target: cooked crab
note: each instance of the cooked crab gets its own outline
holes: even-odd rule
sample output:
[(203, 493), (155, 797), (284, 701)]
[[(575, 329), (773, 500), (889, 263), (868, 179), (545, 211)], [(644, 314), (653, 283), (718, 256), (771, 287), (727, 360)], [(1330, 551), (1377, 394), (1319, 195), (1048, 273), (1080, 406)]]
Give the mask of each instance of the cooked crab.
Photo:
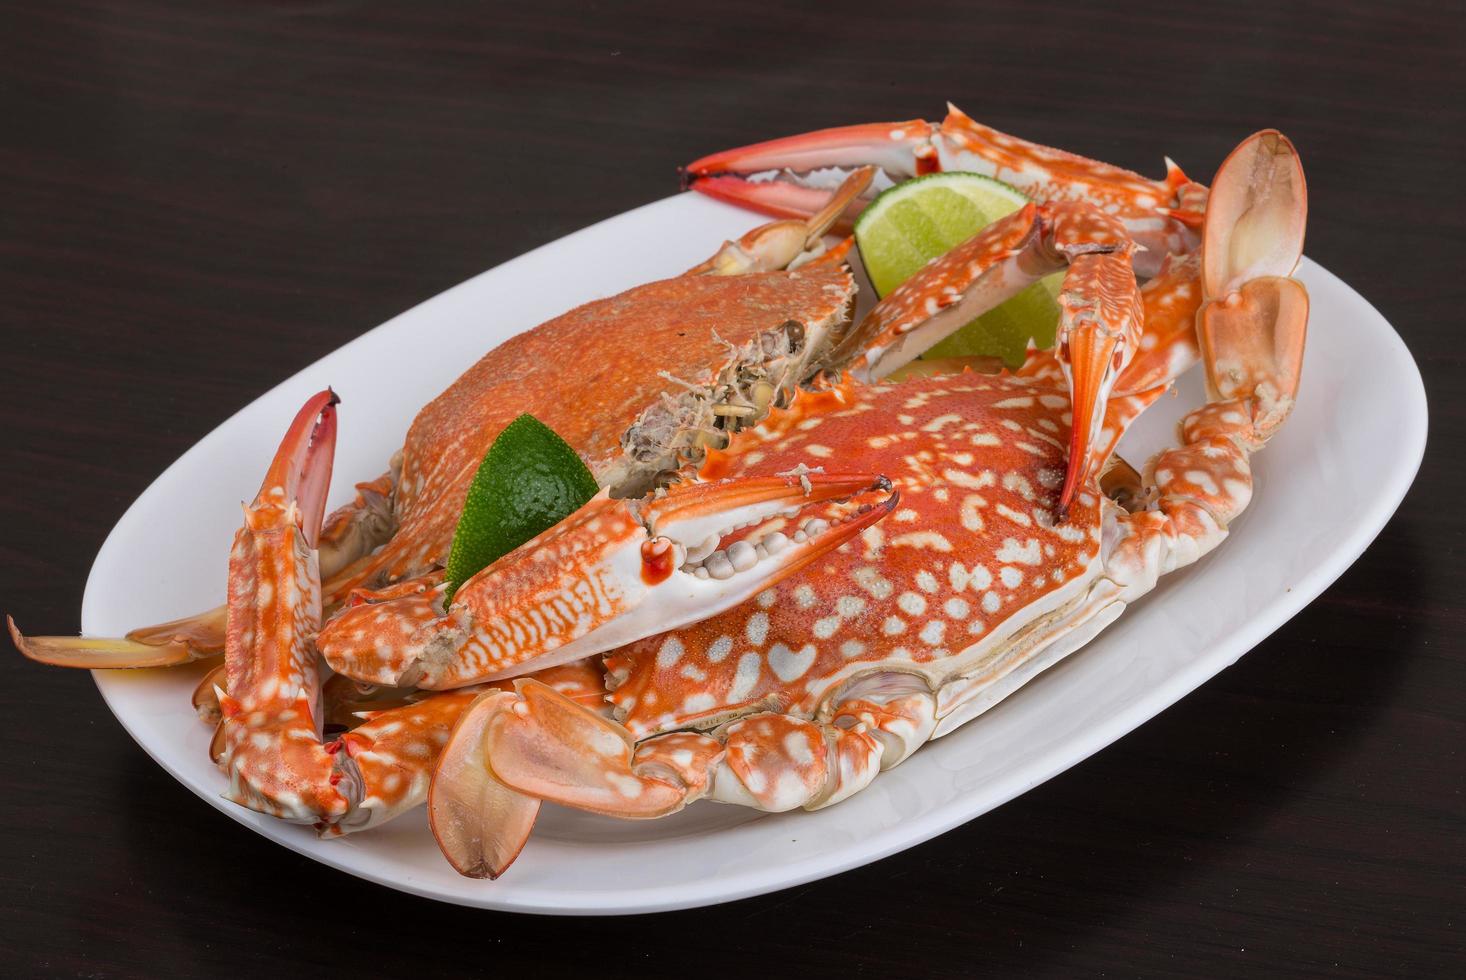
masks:
[[(1059, 513), (1067, 468), (1065, 430), (1076, 422), (1056, 356), (1037, 351), (1015, 377), (939, 376), (889, 385), (841, 387), (800, 398), (704, 465), (707, 476), (750, 476), (826, 459), (858, 459), (889, 473), (903, 500), (890, 519), (740, 608), (616, 651), (605, 660), (613, 719), (571, 703), (532, 678), (475, 699), (446, 747), (429, 796), (434, 829), (447, 857), (466, 875), (497, 875), (517, 856), (541, 799), (623, 818), (657, 818), (702, 797), (769, 810), (824, 807), (846, 798), (934, 737), (949, 733), (1094, 636), (1165, 575), (1216, 548), (1252, 495), (1249, 459), (1277, 430), (1294, 404), (1309, 311), (1306, 290), (1290, 276), (1302, 251), (1302, 215), (1273, 213), (1303, 207), (1304, 179), (1291, 143), (1271, 131), (1244, 142), (1221, 167), (1206, 224), (1197, 328), (1211, 399), (1184, 418), (1179, 446), (1161, 453), (1144, 470), (1154, 498), (1132, 514), (1104, 493), (1095, 466), (1084, 470), (1065, 519)], [(1192, 283), (1175, 276), (1171, 291), (1151, 290), (1143, 306), (1155, 315), (1137, 344), (1148, 357), (1124, 366), (1097, 430), (1096, 457), (1107, 460), (1125, 427), (1190, 361), (1196, 347), (1173, 313)], [(1100, 306), (1141, 304), (1132, 278), (1129, 295), (1090, 296)], [(1286, 242), (1271, 237), (1279, 229), (1298, 229)]]
[[(1301, 249), (1303, 185), (1292, 149), (1278, 134), (1258, 134), (1229, 159), (1208, 210), (1205, 270), (1193, 252), (1168, 264), (1136, 294), (1131, 234), (1103, 208), (1071, 199), (1024, 210), (930, 266), (849, 331), (843, 329), (853, 287), (839, 248), (824, 254), (818, 238), (869, 178), (858, 173), (815, 219), (766, 225), (681, 277), (578, 309), (491, 353), (419, 415), (395, 468), (322, 525), (334, 408), (326, 392), (301, 411), (239, 538), (231, 561), (228, 653), (221, 688), (196, 695), (196, 704), (225, 718), (215, 748), (231, 774), (233, 798), (265, 811), (341, 831), (373, 825), (421, 801), (436, 762), (432, 819), (447, 854), (466, 873), (497, 873), (517, 854), (541, 798), (559, 799), (605, 812), (649, 816), (703, 795), (738, 796), (712, 788), (725, 767), (763, 779), (761, 734), (811, 721), (838, 729), (829, 698), (808, 718), (786, 689), (773, 690), (779, 713), (735, 704), (726, 723), (690, 710), (716, 694), (684, 691), (680, 709), (647, 724), (633, 716), (633, 659), (672, 659), (668, 641), (697, 642), (697, 627), (612, 657), (622, 726), (595, 711), (596, 674), (575, 663), (550, 668), (516, 686), (501, 678), (549, 664), (568, 643), (580, 655), (629, 638), (609, 626), (636, 618), (632, 609), (566, 629), (507, 630), (509, 653), (488, 651), (491, 637), (435, 603), (441, 564), (467, 482), (493, 431), (527, 406), (506, 396), (549, 391), (541, 411), (591, 462), (601, 482), (633, 497), (760, 416), (823, 368), (851, 367), (862, 381), (882, 378), (965, 321), (1050, 270), (1068, 267), (1059, 349), (1034, 355), (1014, 380), (1034, 401), (1031, 447), (1049, 463), (1031, 493), (1058, 491), (1048, 509), (1055, 536), (1094, 536), (1094, 528), (1145, 528), (1146, 541), (1181, 541), (1185, 480), (1161, 475), (1163, 519), (1121, 518), (1095, 483), (1123, 424), (1194, 355), (1193, 313), (1208, 294), (1200, 319), (1222, 399), (1266, 411), (1254, 417), (1200, 409), (1182, 452), (1227, 458), (1235, 470), (1287, 412), (1301, 349), (1307, 297), (1287, 275)], [(801, 456), (799, 434), (859, 413), (909, 426), (881, 388), (844, 392), (848, 409), (830, 405), (831, 391), (806, 397), (765, 431), (791, 446), (786, 469), (761, 468), (774, 448), (733, 446), (723, 465), (747, 482), (722, 488), (781, 487), (752, 515), (724, 513), (659, 542), (643, 511), (704, 503), (706, 485), (683, 485), (644, 505), (597, 498), (613, 515), (582, 513), (503, 567), (486, 569), (473, 595), (497, 603), (498, 574), (523, 565), (554, 571), (555, 562), (529, 558), (543, 545), (594, 556), (588, 567), (618, 566), (621, 581), (674, 569), (686, 580), (808, 543), (833, 544), (859, 534), (870, 551), (874, 519), (896, 504), (872, 475), (854, 479), (820, 472), (837, 447)], [(353, 731), (322, 749), (311, 636), (321, 608), (312, 547), (318, 527), (328, 606), (350, 604), (321, 638), (339, 664), (368, 679), (469, 686), (443, 694), (395, 694)], [(219, 648), (225, 616), (221, 611), (136, 634), (130, 643), (13, 637), (29, 655), (85, 667), (181, 662)], [(789, 616), (767, 653), (767, 672), (782, 685), (815, 681), (782, 676), (808, 657), (800, 629), (819, 639), (829, 617), (803, 623), (800, 592), (791, 606), (763, 610)], [(609, 333), (595, 390), (563, 382), (542, 357), (597, 334)], [(575, 570), (509, 577), (526, 616), (563, 596)], [(1040, 635), (1030, 602), (983, 636)], [(1210, 547), (1244, 499), (1227, 483), (1214, 517)], [(902, 731), (904, 698), (860, 691)], [(663, 373), (621, 355), (655, 338)], [(833, 508), (808, 523), (783, 526), (793, 505)], [(848, 793), (824, 784), (796, 805), (824, 805)], [(999, 381), (964, 379), (978, 414), (999, 410), (974, 394)], [(849, 549), (805, 574), (868, 559)], [(946, 681), (927, 693), (935, 708), (960, 692)], [(669, 317), (700, 325), (692, 338), (671, 336)], [(709, 319), (714, 315), (723, 353), (709, 359)], [(717, 635), (705, 645), (708, 664), (728, 658)], [(954, 492), (912, 476), (919, 495)], [(608, 522), (618, 528), (609, 559), (600, 535)], [(644, 706), (655, 703), (667, 678), (654, 676)], [(884, 660), (867, 662), (866, 677), (890, 673)], [(997, 446), (1028, 452), (1004, 432)], [(961, 675), (979, 693), (987, 681)], [(668, 387), (667, 373), (693, 384)], [(959, 381), (930, 380), (934, 392)], [(678, 674), (696, 681), (694, 662)]]
[[(822, 367), (838, 331), (847, 323), (853, 283), (837, 254), (821, 259), (828, 217), (764, 225), (684, 275), (581, 307), (494, 349), (418, 415), (393, 471), (361, 488), (356, 501), (326, 520), (322, 512), (331, 473), (337, 398), (328, 389), (309, 399), (290, 427), (230, 552), (226, 608), (113, 640), (22, 636), (11, 622), (12, 639), (32, 659), (76, 667), (166, 666), (225, 652), (217, 693), (195, 697), (220, 714), (215, 754), (230, 776), (229, 799), (287, 819), (356, 827), (397, 809), (394, 802), (362, 818), (359, 803), (393, 798), (396, 786), (375, 786), (351, 760), (356, 738), (323, 745), (317, 642), (323, 608), (321, 570), (335, 574), (325, 587), (326, 607), (341, 607), (340, 627), (319, 638), (330, 660), (369, 679), (458, 687), (574, 659), (736, 603), (884, 516), (875, 506), (845, 524), (747, 555), (718, 547), (726, 533), (881, 484), (878, 474), (764, 478), (659, 490), (652, 499), (613, 499), (605, 490), (577, 513), (466, 582), (444, 609), (441, 570), (468, 484), (490, 442), (510, 419), (528, 409), (561, 431), (611, 488), (636, 494), (736, 425), (786, 396), (805, 375)], [(560, 365), (573, 350), (592, 375), (564, 385)], [(622, 356), (639, 343), (666, 348), (660, 366)], [(694, 379), (691, 386), (673, 385), (666, 375)], [(859, 192), (864, 174), (851, 180), (848, 193)], [(410, 763), (425, 774), (431, 756)]]

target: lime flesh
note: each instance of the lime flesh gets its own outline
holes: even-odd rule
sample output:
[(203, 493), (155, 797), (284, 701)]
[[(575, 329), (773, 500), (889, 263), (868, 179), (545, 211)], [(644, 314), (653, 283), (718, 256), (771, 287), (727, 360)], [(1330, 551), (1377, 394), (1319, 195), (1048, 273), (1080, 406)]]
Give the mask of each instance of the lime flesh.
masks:
[[(855, 237), (866, 272), (877, 294), (883, 298), (934, 259), (974, 235), (989, 224), (1021, 208), (1029, 200), (1013, 187), (982, 175), (960, 172), (944, 172), (911, 180), (886, 190), (861, 214), (855, 225)], [(970, 323), (931, 348), (925, 356), (933, 358), (976, 355), (999, 356), (1011, 367), (1022, 363), (1031, 337), (1039, 348), (1052, 346), (1059, 315), (1056, 298), (1062, 281), (1061, 273), (1046, 277)]]
[(448, 586), (445, 605), (464, 581), (515, 548), (563, 520), (596, 494), (599, 488), (594, 478), (574, 450), (550, 428), (531, 415), (522, 414), (509, 424), (496, 438), (474, 476), (467, 493), (463, 511), (456, 528), (444, 575)]

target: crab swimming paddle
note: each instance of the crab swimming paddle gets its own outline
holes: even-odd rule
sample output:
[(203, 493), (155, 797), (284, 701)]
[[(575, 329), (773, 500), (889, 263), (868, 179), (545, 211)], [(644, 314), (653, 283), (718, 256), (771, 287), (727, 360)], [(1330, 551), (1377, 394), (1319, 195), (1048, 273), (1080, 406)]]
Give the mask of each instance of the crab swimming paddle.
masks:
[[(868, 276), (877, 294), (883, 298), (926, 264), (981, 231), (987, 225), (1020, 209), (1029, 199), (1010, 185), (976, 173), (941, 172), (903, 182), (883, 192), (861, 213), (854, 226), (855, 239)], [(1036, 283), (932, 347), (924, 356), (931, 358), (978, 355), (999, 356), (1012, 368), (1023, 362), (1030, 336), (1040, 348), (1053, 346), (1059, 311), (1055, 298), (1064, 274), (1058, 273)]]
[(573, 449), (550, 428), (528, 413), (518, 416), (497, 436), (475, 474), (467, 492), (463, 511), (456, 528), (445, 570), (445, 608), (461, 583), (504, 555), (571, 515), (599, 491), (598, 483)]

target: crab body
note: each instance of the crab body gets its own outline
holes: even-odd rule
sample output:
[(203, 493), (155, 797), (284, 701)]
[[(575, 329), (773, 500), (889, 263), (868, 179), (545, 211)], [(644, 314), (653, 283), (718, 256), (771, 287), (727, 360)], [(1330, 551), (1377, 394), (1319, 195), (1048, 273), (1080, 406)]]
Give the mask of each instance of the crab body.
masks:
[[(425, 572), (446, 559), (468, 484), (496, 435), (517, 415), (526, 412), (543, 421), (576, 449), (602, 483), (618, 491), (640, 491), (696, 448), (692, 443), (702, 427), (712, 428), (711, 405), (680, 404), (684, 390), (667, 376), (701, 387), (716, 387), (719, 376), (744, 370), (764, 372), (772, 389), (787, 390), (802, 379), (805, 361), (818, 356), (847, 315), (855, 290), (849, 270), (831, 263), (800, 270), (729, 276), (685, 276), (647, 284), (610, 298), (591, 302), (506, 341), (485, 356), (421, 410), (408, 429), (393, 501), (395, 532), (382, 549), (351, 571), (354, 582), (391, 581)], [(620, 453), (627, 430), (647, 431), (662, 424), (668, 439), (640, 438), (629, 457)], [(629, 347), (659, 352), (655, 360), (626, 356)], [(566, 366), (572, 364), (574, 384), (567, 384)], [(678, 415), (667, 417), (669, 401)]]
[(844, 405), (822, 413), (802, 411), (799, 403), (708, 464), (737, 476), (776, 472), (822, 458), (856, 459), (889, 475), (901, 493), (901, 504), (887, 520), (862, 532), (861, 539), (758, 595), (756, 601), (665, 636), (639, 641), (612, 654), (607, 661), (612, 702), (625, 726), (637, 737), (688, 727), (707, 728), (750, 713), (773, 711), (809, 718), (830, 715), (841, 691), (907, 686), (936, 692), (971, 675), (995, 671), (1023, 645), (1014, 638), (1065, 607), (1101, 573), (1100, 546), (1105, 504), (1096, 487), (1083, 488), (1063, 523), (1056, 521), (1058, 493), (1063, 479), (1069, 402), (1062, 389), (971, 373), (841, 390)]

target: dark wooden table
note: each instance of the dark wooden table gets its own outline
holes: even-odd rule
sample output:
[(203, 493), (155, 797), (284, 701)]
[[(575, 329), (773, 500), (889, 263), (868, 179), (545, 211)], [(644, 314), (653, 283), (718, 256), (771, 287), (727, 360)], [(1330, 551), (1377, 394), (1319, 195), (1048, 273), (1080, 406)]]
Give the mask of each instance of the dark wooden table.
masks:
[(789, 4), (621, 4), (235, 3), (87, 3), (6, 4), (0, 19), (0, 322), (3, 326), (0, 603), (35, 632), (73, 631), (91, 558), (122, 511), (172, 459), (269, 386), (395, 313), (523, 250), (676, 190), (674, 167), (711, 149), (825, 125), (939, 114), (947, 97), (996, 127), (1156, 174), (1165, 152), (1206, 178), (1229, 146), (1253, 128), (1279, 126), (1298, 142), (1311, 180), (1309, 253), (1374, 301), (1407, 340), (1425, 374), (1434, 412), (1431, 448), (1411, 496), (1365, 556), (1315, 603), (1224, 674), (1113, 747), (995, 812), (920, 847), (834, 879), (723, 907), (631, 920), (554, 920), (465, 911), (369, 885), (282, 850), (208, 808), (154, 765), (111, 718), (86, 674), (38, 668), (7, 649), (0, 664), (0, 973), (120, 976), (482, 972), (594, 976), (774, 975), (967, 976), (985, 972), (1053, 975), (1464, 974), (1463, 736), (1466, 730), (1462, 391), (1466, 21), (1451, 4), (1235, 2), (1226, 11), (1185, 13), (1183, 4), (883, 4), (863, 13), (847, 2), (800, 14)]

